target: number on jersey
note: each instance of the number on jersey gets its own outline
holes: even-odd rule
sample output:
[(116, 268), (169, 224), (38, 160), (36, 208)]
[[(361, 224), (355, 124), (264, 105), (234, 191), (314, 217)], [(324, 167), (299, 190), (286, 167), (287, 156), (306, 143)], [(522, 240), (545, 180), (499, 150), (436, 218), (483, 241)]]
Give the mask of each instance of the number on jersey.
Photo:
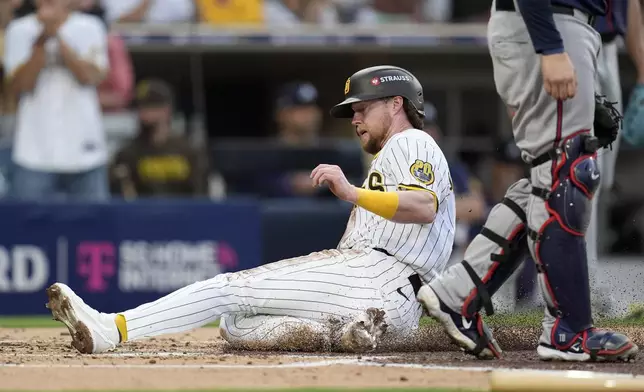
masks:
[(368, 177), (368, 179), (367, 183), (368, 189), (378, 191), (385, 192), (384, 181), (383, 176), (381, 173), (377, 172), (371, 172)]

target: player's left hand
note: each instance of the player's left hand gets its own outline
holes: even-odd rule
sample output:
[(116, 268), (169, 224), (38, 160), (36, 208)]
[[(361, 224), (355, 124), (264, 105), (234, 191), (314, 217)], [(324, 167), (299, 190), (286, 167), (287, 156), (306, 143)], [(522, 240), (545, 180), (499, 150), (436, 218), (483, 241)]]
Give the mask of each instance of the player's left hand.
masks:
[(357, 202), (358, 194), (356, 187), (349, 183), (341, 169), (335, 165), (321, 164), (314, 169), (310, 175), (313, 181), (313, 186), (320, 186), (324, 184), (328, 185), (330, 189), (339, 199), (353, 203)]

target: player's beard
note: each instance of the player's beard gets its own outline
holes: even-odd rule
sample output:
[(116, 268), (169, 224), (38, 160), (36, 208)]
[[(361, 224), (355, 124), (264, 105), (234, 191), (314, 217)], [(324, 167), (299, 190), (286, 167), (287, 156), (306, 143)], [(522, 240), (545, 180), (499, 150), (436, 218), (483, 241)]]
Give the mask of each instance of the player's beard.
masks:
[(376, 154), (380, 151), (381, 147), (380, 148), (380, 143), (370, 135), (367, 141), (363, 145), (363, 150), (368, 153), (372, 155)]
[(374, 155), (378, 153), (382, 148), (383, 144), (383, 139), (387, 133), (387, 131), (390, 127), (392, 122), (391, 116), (384, 112), (379, 122), (380, 128), (379, 132), (377, 134), (374, 132), (368, 132), (368, 137), (367, 141), (363, 145), (363, 150), (369, 154)]

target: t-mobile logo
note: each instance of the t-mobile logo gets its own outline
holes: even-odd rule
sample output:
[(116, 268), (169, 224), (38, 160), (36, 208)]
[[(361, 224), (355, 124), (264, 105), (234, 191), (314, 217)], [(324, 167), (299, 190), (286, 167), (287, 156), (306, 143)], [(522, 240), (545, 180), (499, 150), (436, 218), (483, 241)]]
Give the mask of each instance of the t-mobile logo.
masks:
[(78, 274), (86, 279), (85, 287), (88, 292), (103, 292), (107, 290), (108, 286), (107, 279), (115, 274), (116, 270), (115, 263), (115, 249), (114, 245), (108, 242), (82, 242), (77, 249), (77, 270)]

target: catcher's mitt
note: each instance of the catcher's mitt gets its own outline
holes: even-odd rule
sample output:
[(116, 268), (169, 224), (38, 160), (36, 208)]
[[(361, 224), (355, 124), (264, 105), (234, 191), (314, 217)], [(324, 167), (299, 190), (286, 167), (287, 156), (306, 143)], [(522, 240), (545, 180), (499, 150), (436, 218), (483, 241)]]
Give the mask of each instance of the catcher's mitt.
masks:
[(630, 144), (636, 147), (644, 147), (644, 85), (638, 83), (634, 88), (630, 95), (628, 105), (625, 111), (622, 134), (625, 140)]
[(598, 140), (600, 147), (605, 147), (612, 146), (612, 143), (616, 140), (621, 123), (622, 117), (618, 110), (614, 106), (615, 103), (607, 101), (604, 96), (595, 94), (595, 101), (594, 133)]

